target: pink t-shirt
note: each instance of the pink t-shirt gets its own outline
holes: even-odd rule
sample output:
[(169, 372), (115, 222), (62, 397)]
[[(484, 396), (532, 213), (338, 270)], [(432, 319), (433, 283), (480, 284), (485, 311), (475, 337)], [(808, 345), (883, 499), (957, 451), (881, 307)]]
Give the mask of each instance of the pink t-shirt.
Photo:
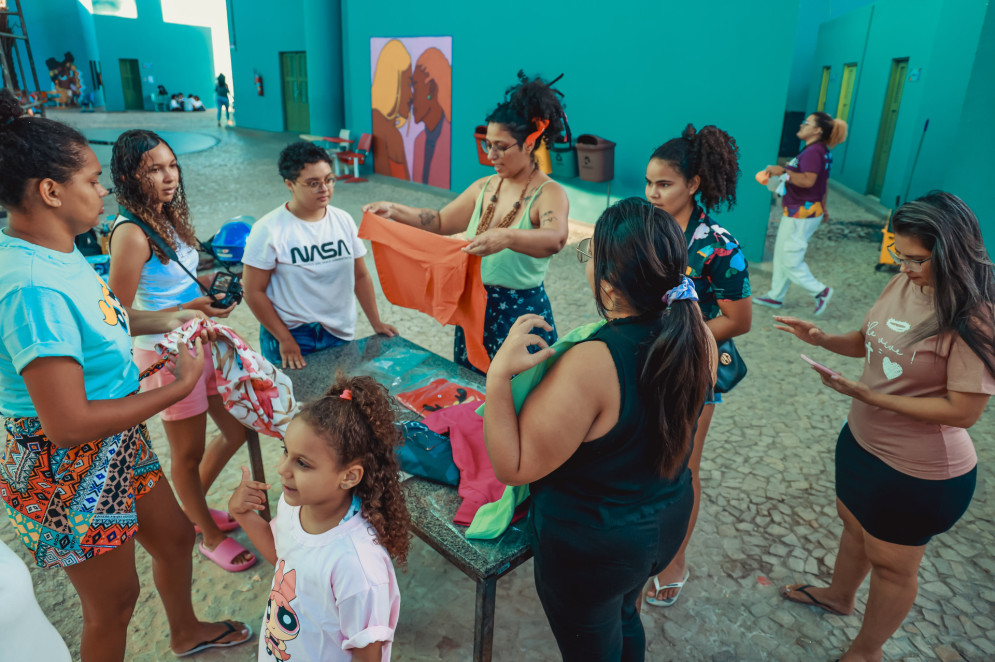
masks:
[[(907, 340), (919, 323), (934, 316), (931, 293), (914, 284), (902, 273), (892, 279), (865, 318), (863, 329), (866, 349), (865, 369), (860, 381), (875, 391), (886, 394), (917, 397), (944, 397), (948, 391), (995, 394), (995, 378), (957, 333), (943, 333), (910, 345)], [(861, 446), (898, 471), (921, 479), (940, 480), (960, 476), (971, 470), (978, 461), (967, 429), (930, 423), (854, 400), (848, 417), (851, 430)]]

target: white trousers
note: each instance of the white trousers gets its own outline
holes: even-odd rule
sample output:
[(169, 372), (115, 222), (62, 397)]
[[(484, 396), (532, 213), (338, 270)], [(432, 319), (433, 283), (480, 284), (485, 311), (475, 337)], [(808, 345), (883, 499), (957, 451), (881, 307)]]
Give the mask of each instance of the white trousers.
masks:
[(29, 571), (25, 563), (0, 540), (0, 643), (0, 660), (43, 660), (47, 662), (71, 662), (71, 656), (61, 637), (48, 620), (36, 600)]
[(793, 282), (815, 296), (825, 289), (825, 284), (815, 278), (804, 259), (809, 240), (823, 219), (821, 215), (809, 218), (797, 218), (782, 216), (775, 241), (773, 261), (773, 271), (771, 287), (767, 297), (779, 301), (783, 301), (789, 286)]

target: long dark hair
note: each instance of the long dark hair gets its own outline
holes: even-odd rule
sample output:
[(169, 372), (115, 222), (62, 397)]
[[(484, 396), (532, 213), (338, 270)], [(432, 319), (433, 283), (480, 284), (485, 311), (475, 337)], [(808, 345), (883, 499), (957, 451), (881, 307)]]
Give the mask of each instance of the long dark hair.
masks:
[[(647, 353), (640, 377), (639, 391), (650, 420), (656, 422), (659, 444), (653, 451), (655, 463), (661, 475), (671, 477), (684, 461), (691, 447), (694, 427), (711, 380), (710, 336), (697, 303), (690, 300), (675, 301), (668, 306), (661, 300), (664, 294), (681, 283), (687, 264), (687, 250), (684, 235), (676, 221), (666, 212), (655, 207), (643, 199), (633, 197), (615, 203), (603, 212), (595, 227), (593, 242), (594, 283), (609, 283), (638, 314), (655, 316), (659, 321), (659, 329)], [(600, 296), (595, 296), (599, 314), (606, 316), (607, 311)]]
[(548, 147), (561, 138), (564, 131), (568, 131), (564, 107), (559, 97), (563, 96), (561, 92), (552, 87), (552, 83), (546, 83), (538, 76), (530, 79), (523, 71), (518, 71), (519, 83), (506, 89), (505, 98), (486, 118), (487, 123), (493, 122), (505, 126), (519, 145), (523, 145), (527, 137), (539, 128), (533, 120), (540, 119), (548, 120), (549, 124), (539, 137)]
[(979, 223), (974, 213), (959, 197), (943, 191), (933, 191), (924, 196), (901, 206), (891, 220), (895, 233), (916, 238), (931, 252), (931, 270), (935, 319), (924, 322), (913, 329), (912, 344), (940, 332), (956, 332), (983, 362), (990, 373), (995, 374), (995, 341), (992, 336), (995, 325), (995, 276), (992, 263), (985, 248)]
[(7, 89), (0, 89), (0, 174), (0, 204), (12, 210), (20, 210), (23, 204), (26, 188), (30, 180), (51, 179), (61, 184), (66, 183), (83, 167), (87, 140), (81, 133), (62, 123), (44, 118), (26, 116), (17, 98)]
[[(298, 416), (333, 447), (342, 466), (359, 460), (365, 473), (353, 492), (362, 500), (362, 514), (376, 531), (378, 540), (401, 567), (405, 566), (410, 543), (410, 517), (399, 478), (400, 467), (394, 449), (401, 441), (401, 433), (394, 423), (393, 401), (386, 388), (368, 376), (346, 377), (339, 373), (335, 382), (322, 397), (304, 406)], [(347, 389), (351, 393), (348, 399), (340, 397)]]
[[(158, 134), (149, 130), (134, 129), (122, 133), (114, 144), (112, 152), (111, 169), (117, 202), (129, 212), (152, 227), (175, 251), (178, 247), (177, 238), (189, 246), (197, 246), (195, 234), (191, 221), (183, 184), (182, 173), (178, 166), (178, 178), (176, 190), (172, 200), (167, 203), (159, 202), (144, 159), (145, 154), (161, 143), (172, 149)], [(153, 242), (152, 250), (163, 265), (170, 260)]]
[(692, 124), (688, 124), (679, 138), (669, 140), (654, 151), (651, 158), (667, 161), (688, 181), (697, 175), (700, 179), (698, 198), (706, 213), (725, 204), (727, 209), (732, 209), (736, 202), (736, 188), (739, 172), (739, 149), (734, 137), (713, 125), (707, 125), (698, 132)]

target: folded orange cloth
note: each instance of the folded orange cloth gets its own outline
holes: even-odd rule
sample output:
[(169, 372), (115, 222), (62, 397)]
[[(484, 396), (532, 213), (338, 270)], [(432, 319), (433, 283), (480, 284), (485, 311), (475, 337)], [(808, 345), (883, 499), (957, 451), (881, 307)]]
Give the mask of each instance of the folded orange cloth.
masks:
[(476, 367), (486, 373), (490, 363), (483, 339), (487, 293), (480, 276), (481, 258), (462, 251), (470, 242), (450, 237), (441, 236), (366, 212), (363, 216), (358, 236), (371, 242), (376, 269), (385, 295), (392, 304), (425, 312), (443, 324), (460, 325), (466, 336), (467, 358)]
[(755, 176), (756, 181), (762, 185), (767, 185), (769, 179), (769, 175), (766, 170), (762, 170), (757, 172)]

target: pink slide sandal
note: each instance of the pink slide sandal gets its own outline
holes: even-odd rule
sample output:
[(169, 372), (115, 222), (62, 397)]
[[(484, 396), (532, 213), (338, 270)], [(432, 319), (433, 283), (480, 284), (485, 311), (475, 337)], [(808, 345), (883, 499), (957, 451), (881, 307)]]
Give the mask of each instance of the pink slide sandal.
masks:
[(227, 538), (213, 550), (209, 550), (202, 542), (199, 546), (200, 552), (206, 557), (214, 562), (223, 569), (230, 572), (238, 572), (246, 570), (253, 566), (258, 561), (253, 554), (251, 560), (240, 563), (234, 563), (234, 561), (239, 555), (248, 550), (237, 541), (231, 537)]
[[(213, 520), (221, 532), (229, 532), (241, 527), (231, 516), (228, 512), (209, 508), (209, 511)], [(194, 529), (196, 533), (202, 533), (201, 529), (198, 525), (194, 524)]]

